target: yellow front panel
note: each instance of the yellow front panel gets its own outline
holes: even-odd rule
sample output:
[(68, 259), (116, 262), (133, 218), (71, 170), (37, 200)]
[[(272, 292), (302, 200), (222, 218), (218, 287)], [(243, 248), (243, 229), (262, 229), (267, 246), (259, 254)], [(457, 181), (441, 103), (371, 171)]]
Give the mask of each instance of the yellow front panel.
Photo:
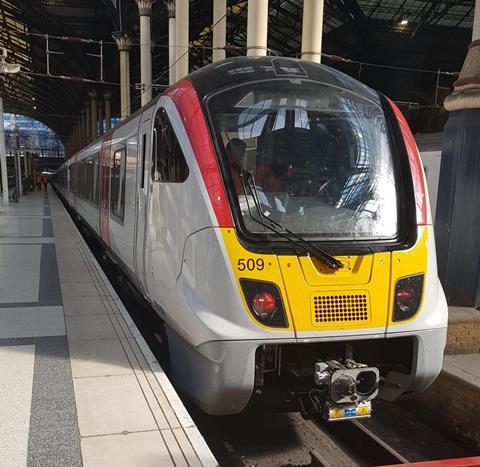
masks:
[[(393, 288), (397, 278), (426, 271), (426, 229), (420, 230), (421, 234), (416, 244), (412, 249), (393, 253), (385, 252), (359, 256), (338, 257), (344, 265), (342, 269), (335, 271), (330, 270), (317, 260), (306, 256), (264, 254), (251, 252), (243, 247), (238, 240), (234, 228), (222, 228), (222, 235), (241, 291), (239, 279), (244, 278), (275, 283), (281, 291), (289, 325), (288, 330), (307, 331), (385, 328), (391, 319), (393, 302)], [(244, 300), (246, 311), (250, 313), (249, 308)], [(258, 325), (262, 325), (251, 316), (252, 320)]]
[(313, 294), (311, 298), (312, 308), (312, 324), (317, 327), (324, 327), (332, 324), (348, 323), (352, 325), (363, 326), (370, 323), (371, 319), (371, 311), (369, 293), (366, 291), (347, 291), (343, 293), (331, 293), (325, 292)]
[[(378, 253), (365, 256), (370, 259), (363, 264), (368, 265), (370, 281), (366, 284), (360, 284), (356, 287), (340, 281), (334, 286), (330, 276), (326, 276), (324, 284), (319, 281), (315, 286), (307, 284), (303, 276), (300, 261), (306, 258), (282, 256), (278, 257), (284, 283), (288, 295), (288, 299), (294, 324), (296, 331), (328, 330), (335, 329), (341, 330), (385, 327), (387, 323), (390, 286), (390, 253)], [(315, 309), (311, 299), (312, 295), (369, 295), (369, 320), (361, 322), (355, 320), (325, 321), (314, 324)], [(350, 257), (355, 262), (357, 257)], [(339, 273), (344, 274), (344, 267)]]
[[(238, 286), (240, 291), (242, 290), (239, 282), (240, 278), (252, 279), (257, 280), (275, 283), (279, 288), (283, 298), (288, 320), (288, 328), (277, 328), (279, 331), (284, 330), (293, 330), (293, 322), (288, 305), (287, 294), (283, 284), (277, 256), (273, 254), (257, 254), (245, 249), (238, 240), (234, 229), (230, 228), (222, 228), (221, 231), (237, 281)], [(242, 297), (246, 310), (257, 325), (261, 327), (265, 327), (252, 316), (249, 308), (241, 292)]]
[[(392, 298), (389, 307), (389, 325), (404, 324), (415, 319), (416, 315), (409, 320), (397, 322), (392, 322), (393, 310), (393, 292), (396, 282), (401, 278), (421, 273), (426, 274), (427, 268), (428, 244), (428, 233), (427, 226), (418, 226), (418, 239), (415, 245), (411, 249), (392, 252)], [(425, 294), (425, 280), (424, 283), (424, 288), (421, 302), (417, 314), (422, 311), (423, 297)]]
[(373, 255), (367, 255), (365, 256), (337, 256), (337, 259), (341, 261), (344, 266), (341, 270), (332, 270), (318, 259), (305, 256), (299, 258), (302, 271), (306, 282), (310, 285), (318, 285), (322, 286), (329, 285), (342, 285), (347, 286), (363, 284), (367, 284), (370, 280), (372, 268)]

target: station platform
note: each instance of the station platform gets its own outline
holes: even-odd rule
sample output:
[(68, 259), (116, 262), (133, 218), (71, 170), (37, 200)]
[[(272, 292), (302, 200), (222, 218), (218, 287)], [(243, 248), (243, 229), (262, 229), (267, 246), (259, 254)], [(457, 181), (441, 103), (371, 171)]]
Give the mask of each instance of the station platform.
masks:
[(1, 467), (40, 466), (123, 466), (214, 466), (218, 464), (169, 381), (71, 219), (50, 186), (47, 192), (35, 192), (23, 197), (20, 202), (0, 207), (0, 463)]
[(424, 412), (428, 418), (464, 440), (468, 444), (480, 451), (480, 311), (473, 308), (457, 307), (449, 307), (449, 325), (443, 367), (441, 374), (428, 390), (412, 402), (418, 413)]

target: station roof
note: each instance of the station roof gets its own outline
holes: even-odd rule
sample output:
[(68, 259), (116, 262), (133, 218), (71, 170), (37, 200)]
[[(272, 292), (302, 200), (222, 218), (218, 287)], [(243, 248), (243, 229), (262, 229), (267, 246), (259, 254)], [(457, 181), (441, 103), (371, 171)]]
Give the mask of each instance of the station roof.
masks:
[[(99, 92), (109, 89), (113, 96), (113, 114), (119, 114), (118, 69), (118, 52), (111, 33), (120, 30), (131, 31), (134, 41), (131, 54), (132, 108), (139, 107), (139, 93), (134, 88), (134, 83), (139, 83), (138, 10), (134, 0), (0, 0), (0, 45), (8, 50), (7, 62), (21, 64), (21, 73), (2, 75), (0, 89), (6, 111), (31, 116), (46, 124), (65, 140), (68, 136), (85, 102), (87, 91), (94, 88)], [(427, 73), (410, 69), (460, 71), (470, 38), (473, 20), (474, 0), (325, 0), (324, 37), (323, 42), (324, 52), (335, 56), (323, 59), (325, 63), (336, 67), (385, 92), (397, 100), (417, 104), (421, 108), (440, 108), (441, 97), (448, 92), (455, 75)], [(301, 24), (303, 0), (270, 0), (268, 45), (272, 53), (284, 56), (298, 56), (301, 42)], [(190, 39), (192, 46), (190, 54), (191, 70), (210, 63), (212, 2), (208, 0), (190, 0)], [(168, 20), (164, 1), (157, 0), (154, 5), (152, 23), (153, 59), (154, 93), (159, 93), (168, 80)], [(228, 55), (245, 54), (247, 7), (247, 0), (228, 0), (227, 43), (231, 45)], [(103, 67), (99, 64), (102, 46)], [(398, 68), (380, 68), (393, 65)]]

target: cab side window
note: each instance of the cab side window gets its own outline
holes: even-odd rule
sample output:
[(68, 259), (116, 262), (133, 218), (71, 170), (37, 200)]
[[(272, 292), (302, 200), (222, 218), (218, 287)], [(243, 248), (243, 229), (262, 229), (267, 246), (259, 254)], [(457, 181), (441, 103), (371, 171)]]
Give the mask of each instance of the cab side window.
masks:
[(172, 126), (169, 120), (165, 109), (161, 108), (156, 113), (153, 134), (152, 157), (152, 180), (158, 182), (181, 183), (187, 179), (189, 171), (185, 158)]
[(111, 175), (111, 191), (110, 206), (112, 215), (122, 222), (124, 217), (125, 197), (125, 174), (126, 156), (125, 148), (121, 149), (117, 150), (113, 153), (113, 161)]

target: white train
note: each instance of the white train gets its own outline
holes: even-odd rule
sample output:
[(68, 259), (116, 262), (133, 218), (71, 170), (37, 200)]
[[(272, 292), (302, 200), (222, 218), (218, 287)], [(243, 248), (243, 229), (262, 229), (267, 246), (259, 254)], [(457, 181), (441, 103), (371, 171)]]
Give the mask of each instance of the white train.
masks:
[(440, 372), (447, 325), (447, 305), (437, 277), (433, 231), (424, 176), (415, 143), (403, 116), (391, 101), (346, 75), (322, 65), (292, 59), (236, 57), (204, 67), (173, 86), (114, 129), (67, 160), (54, 176), (54, 184), (69, 205), (87, 224), (164, 321), (169, 346), (173, 381), (208, 414), (229, 414), (260, 406), (283, 410), (301, 410), (304, 415), (319, 411), (329, 420), (369, 416), (374, 396), (390, 400), (414, 394), (426, 388)]

